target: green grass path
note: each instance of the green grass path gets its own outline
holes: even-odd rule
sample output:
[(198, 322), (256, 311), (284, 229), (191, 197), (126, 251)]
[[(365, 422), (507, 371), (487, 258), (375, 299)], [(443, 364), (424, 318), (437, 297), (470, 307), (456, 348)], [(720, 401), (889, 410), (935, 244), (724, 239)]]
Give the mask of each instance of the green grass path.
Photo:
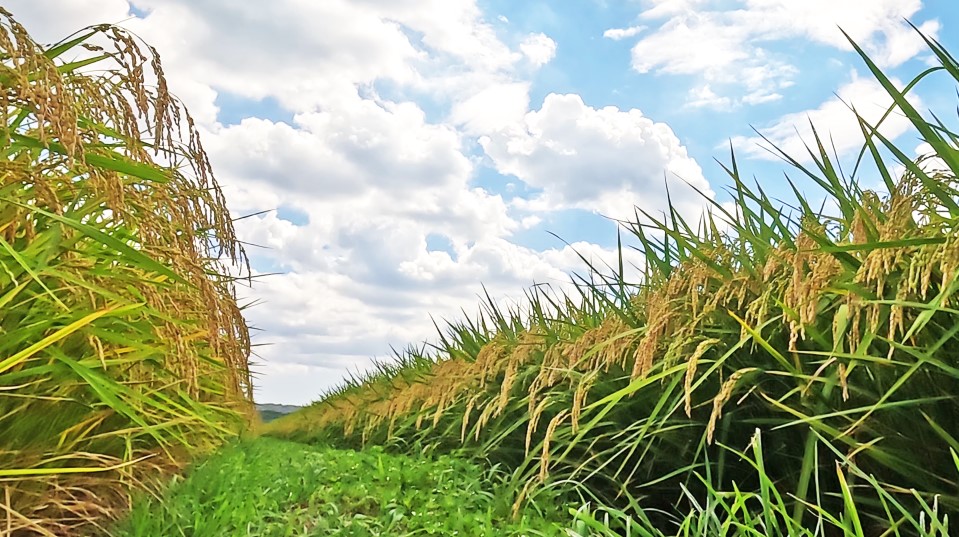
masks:
[(388, 454), (376, 449), (360, 452), (317, 447), (260, 437), (230, 446), (172, 482), (160, 501), (152, 497), (140, 498), (127, 519), (110, 533), (116, 536), (144, 537), (327, 536), (404, 536), (411, 535), (464, 536), (541, 536), (566, 535), (562, 525), (547, 520), (541, 513), (526, 513), (521, 521), (508, 522), (513, 494), (504, 493), (485, 470), (469, 462), (446, 456), (430, 458)]

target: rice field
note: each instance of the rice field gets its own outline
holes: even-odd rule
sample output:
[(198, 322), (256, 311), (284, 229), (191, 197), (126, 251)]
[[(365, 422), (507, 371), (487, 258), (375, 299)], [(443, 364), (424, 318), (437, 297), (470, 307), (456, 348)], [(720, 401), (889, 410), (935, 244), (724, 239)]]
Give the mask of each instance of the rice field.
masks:
[[(231, 444), (253, 421), (248, 331), (233, 290), (248, 263), (189, 113), (168, 92), (158, 52), (115, 26), (93, 26), (49, 47), (40, 45), (0, 7), (0, 125), (0, 431), (0, 535), (414, 535), (719, 536), (948, 535), (959, 506), (959, 148), (954, 109), (917, 111), (907, 97), (930, 76), (959, 83), (959, 62), (932, 39), (924, 38), (937, 64), (897, 87), (854, 42), (864, 65), (894, 101), (886, 116), (905, 116), (931, 153), (917, 156), (884, 138), (880, 125), (859, 120), (865, 142), (855, 162), (839, 162), (824, 134), (808, 141), (807, 156), (781, 153), (795, 196), (776, 200), (743, 176), (733, 152), (724, 161), (730, 205), (704, 197), (703, 219), (689, 222), (675, 208), (623, 222), (624, 248), (638, 248), (645, 258), (639, 281), (627, 281), (628, 266), (590, 267), (571, 293), (532, 287), (523, 306), (509, 309), (487, 301), (484, 315), (447, 324), (432, 344), (412, 347), (324, 395), (313, 406), (260, 427), (263, 434), (317, 447), (266, 439)], [(198, 461), (186, 478), (160, 483), (191, 461)], [(818, 186), (815, 194), (803, 192), (798, 181)]]
[(244, 272), (245, 256), (234, 235), (231, 220), (188, 112), (169, 94), (157, 51), (112, 25), (87, 28), (57, 44), (41, 48), (9, 13), (0, 8), (0, 321), (0, 535), (89, 536), (128, 507), (133, 491), (155, 486), (157, 478), (238, 434), (252, 417), (248, 330), (234, 296), (235, 275)]
[[(839, 162), (823, 135), (807, 140), (808, 155), (781, 154), (795, 197), (776, 200), (744, 178), (732, 152), (724, 165), (732, 208), (704, 197), (708, 210), (701, 221), (687, 221), (672, 207), (662, 215), (639, 213), (622, 227), (645, 258), (640, 281), (625, 281), (626, 267), (591, 267), (571, 295), (534, 287), (523, 308), (503, 308), (490, 300), (482, 317), (448, 324), (432, 345), (411, 348), (326, 394), (310, 407), (267, 425), (265, 434), (298, 441), (358, 449), (378, 445), (397, 453), (457, 453), (508, 469), (514, 517), (556, 501), (557, 493), (570, 505), (586, 505), (591, 535), (754, 535), (781, 536), (948, 535), (959, 506), (959, 188), (959, 135), (939, 118), (955, 122), (955, 109), (921, 111), (910, 105), (909, 92), (932, 76), (959, 82), (959, 63), (935, 41), (923, 37), (937, 64), (898, 88), (851, 39), (865, 66), (895, 102), (884, 118), (900, 114), (912, 122), (911, 143), (925, 142), (933, 151), (918, 157), (882, 136), (881, 124), (870, 124), (857, 115), (865, 142), (855, 162)], [(818, 186), (816, 194), (802, 193), (798, 180)], [(865, 183), (883, 185), (874, 191), (861, 188)]]

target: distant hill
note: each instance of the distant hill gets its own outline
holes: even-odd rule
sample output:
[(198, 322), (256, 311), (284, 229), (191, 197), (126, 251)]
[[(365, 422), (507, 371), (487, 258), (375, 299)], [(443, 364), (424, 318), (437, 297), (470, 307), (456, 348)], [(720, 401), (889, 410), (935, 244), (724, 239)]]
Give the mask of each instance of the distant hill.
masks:
[(255, 405), (260, 414), (263, 423), (271, 421), (285, 415), (301, 409), (302, 407), (294, 405), (272, 404), (267, 403), (263, 404), (257, 404)]

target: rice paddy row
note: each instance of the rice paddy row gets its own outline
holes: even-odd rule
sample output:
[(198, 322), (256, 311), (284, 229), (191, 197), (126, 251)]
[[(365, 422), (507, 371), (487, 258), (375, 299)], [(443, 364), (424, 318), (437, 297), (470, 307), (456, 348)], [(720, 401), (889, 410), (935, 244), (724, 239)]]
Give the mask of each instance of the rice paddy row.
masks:
[[(326, 393), (316, 404), (267, 425), (268, 435), (341, 447), (383, 446), (396, 453), (463, 453), (506, 469), (516, 517), (561, 498), (567, 505), (592, 505), (590, 530), (599, 535), (747, 535), (780, 536), (949, 535), (949, 521), (959, 514), (959, 168), (959, 140), (954, 109), (918, 111), (908, 94), (933, 75), (959, 84), (959, 64), (939, 43), (922, 35), (936, 64), (902, 87), (894, 83), (854, 42), (850, 42), (893, 103), (881, 122), (873, 125), (851, 110), (866, 140), (855, 162), (841, 162), (815, 130), (804, 155), (779, 154), (792, 167), (787, 176), (795, 197), (774, 201), (760, 186), (748, 186), (733, 153), (724, 166), (732, 208), (704, 197), (709, 210), (700, 221), (688, 221), (672, 206), (662, 215), (639, 213), (623, 229), (646, 258), (641, 281), (626, 281), (624, 267), (592, 267), (571, 295), (534, 287), (522, 308), (505, 309), (490, 301), (482, 317), (449, 324), (432, 346), (411, 347), (371, 372)], [(893, 114), (909, 118), (915, 135), (932, 150), (918, 157), (882, 136), (882, 122)], [(797, 182), (819, 188), (811, 198)], [(867, 191), (860, 184), (882, 184)]]
[(233, 274), (241, 274), (247, 260), (233, 233), (232, 221), (188, 112), (169, 94), (157, 52), (121, 29), (106, 25), (87, 28), (53, 46), (39, 46), (9, 13), (0, 7), (0, 536), (88, 536), (127, 508), (133, 491), (151, 486), (158, 472), (174, 471), (192, 457), (210, 451), (245, 428), (252, 414), (248, 330), (235, 299)]

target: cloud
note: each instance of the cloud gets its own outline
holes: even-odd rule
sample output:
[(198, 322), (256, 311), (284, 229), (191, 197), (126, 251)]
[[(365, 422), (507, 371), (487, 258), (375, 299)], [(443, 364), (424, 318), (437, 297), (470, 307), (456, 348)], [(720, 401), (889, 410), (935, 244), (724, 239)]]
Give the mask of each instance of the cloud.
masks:
[(726, 67), (749, 59), (751, 51), (745, 46), (746, 37), (739, 28), (726, 23), (721, 14), (705, 12), (691, 12), (684, 16), (672, 18), (655, 31), (640, 40), (632, 49), (632, 67), (640, 73), (655, 71), (671, 74), (688, 74), (704, 72), (714, 73), (715, 77)]
[(923, 142), (914, 149), (915, 156), (921, 169), (928, 174), (933, 174), (952, 173), (950, 166), (941, 158), (930, 144), (926, 142)]
[(782, 94), (776, 92), (772, 92), (762, 89), (758, 89), (751, 92), (742, 97), (741, 101), (746, 104), (754, 105), (777, 101), (783, 98)]
[[(263, 331), (257, 341), (271, 343), (259, 350), (263, 360), (260, 400), (303, 401), (303, 392), (284, 394), (281, 385), (295, 375), (313, 375), (314, 394), (335, 384), (349, 367), (366, 368), (372, 356), (386, 357), (391, 347), (434, 337), (433, 319), (455, 319), (474, 310), (485, 288), (500, 300), (520, 300), (524, 289), (536, 282), (566, 286), (569, 270), (584, 270), (581, 259), (568, 247), (540, 252), (514, 244), (509, 238), (514, 229), (535, 226), (541, 217), (527, 211), (520, 217), (497, 195), (469, 186), (475, 163), (463, 155), (459, 136), (447, 125), (430, 124), (412, 103), (372, 102), (357, 96), (339, 109), (296, 115), (293, 126), (254, 118), (218, 131), (207, 144), (235, 210), (245, 213), (284, 205), (309, 214), (306, 222), (298, 225), (270, 213), (238, 221), (238, 233), (245, 240), (269, 248), (253, 250), (258, 266), (284, 273), (262, 279), (246, 296), (263, 304), (248, 311), (248, 320)], [(450, 252), (429, 250), (426, 239), (437, 234), (449, 240)], [(587, 245), (576, 245), (605, 260), (615, 260), (614, 252)], [(303, 381), (290, 382), (291, 390), (305, 389)]]
[(472, 167), (461, 151), (459, 134), (449, 126), (427, 123), (423, 111), (414, 103), (376, 102), (354, 96), (353, 100), (343, 102), (340, 107), (322, 111), (297, 114), (292, 125), (254, 118), (245, 119), (240, 124), (224, 128), (211, 135), (207, 144), (217, 170), (235, 180), (256, 181), (274, 186), (290, 194), (337, 201), (363, 195), (373, 188), (389, 191), (399, 202), (420, 190), (446, 185), (465, 185)]
[(637, 35), (648, 28), (645, 26), (633, 26), (626, 28), (612, 28), (607, 30), (603, 33), (603, 37), (616, 41)]
[(451, 122), (462, 127), (467, 134), (473, 134), (477, 135), (494, 131), (517, 121), (529, 110), (529, 82), (505, 82), (487, 86), (476, 93), (454, 105), (450, 115)]
[[(283, 220), (274, 211), (236, 221), (237, 234), (249, 247), (256, 273), (278, 273), (241, 290), (241, 300), (260, 303), (244, 312), (255, 332), (261, 362), (258, 398), (275, 402), (305, 402), (340, 380), (349, 367), (367, 368), (372, 356), (388, 356), (390, 348), (433, 336), (433, 317), (458, 319), (463, 309), (473, 313), (485, 286), (493, 298), (518, 300), (533, 282), (568, 286), (568, 271), (585, 269), (577, 253), (614, 264), (616, 252), (586, 243), (538, 251), (517, 244), (512, 234), (538, 226), (548, 213), (564, 207), (583, 207), (619, 216), (631, 216), (633, 202), (657, 211), (662, 206), (664, 177), (682, 204), (698, 206), (672, 172), (709, 191), (700, 169), (668, 126), (653, 122), (637, 110), (593, 109), (575, 95), (550, 95), (539, 111), (529, 112), (530, 74), (556, 57), (556, 42), (544, 34), (530, 34), (513, 48), (502, 42), (474, 0), (327, 0), (320, 2), (281, 0), (256, 5), (225, 0), (135, 0), (140, 16), (123, 23), (160, 51), (170, 86), (196, 117), (206, 149), (235, 217), (278, 208), (300, 216)], [(134, 10), (119, 0), (12, 0), (4, 5), (52, 42), (84, 24), (128, 19)], [(218, 121), (217, 95), (224, 92), (246, 99), (272, 98), (294, 119), (286, 123), (251, 117), (227, 126)], [(498, 194), (474, 185), (482, 160), (542, 191), (539, 199), (506, 201)], [(485, 155), (475, 155), (474, 139), (486, 135)], [(430, 249), (429, 239), (439, 237), (450, 246), (443, 250)]]
[[(733, 94), (746, 94), (745, 98), (735, 99), (739, 104), (754, 105), (780, 99), (779, 91), (793, 84), (799, 70), (777, 51), (777, 44), (790, 40), (802, 39), (847, 51), (853, 50), (838, 28), (842, 28), (884, 67), (894, 67), (914, 57), (924, 49), (922, 40), (903, 20), (916, 16), (923, 3), (919, 0), (849, 0), (838, 3), (832, 0), (743, 0), (735, 8), (719, 0), (653, 0), (639, 15), (641, 20), (659, 25), (643, 33), (632, 49), (632, 68), (641, 73), (657, 73), (699, 76), (715, 92), (729, 87)], [(940, 29), (939, 21), (931, 20), (920, 24), (921, 30), (934, 37)], [(691, 103), (701, 102), (693, 97)]]
[[(357, 233), (352, 236), (361, 240), (331, 268), (300, 273), (292, 272), (261, 279), (254, 291), (243, 290), (247, 297), (262, 300), (263, 304), (247, 311), (248, 320), (267, 335), (270, 346), (261, 348), (263, 380), (258, 383), (260, 400), (304, 402), (338, 382), (347, 369), (368, 367), (373, 356), (385, 357), (391, 345), (398, 346), (435, 337), (434, 318), (442, 327), (443, 320), (459, 320), (465, 311), (474, 313), (485, 291), (505, 303), (522, 301), (524, 289), (533, 282), (550, 284), (559, 289), (569, 289), (568, 270), (584, 271), (579, 253), (600, 267), (617, 265), (617, 252), (584, 242), (539, 253), (496, 238), (480, 240), (472, 245), (458, 245), (456, 261), (444, 253), (426, 252), (424, 244), (417, 244), (418, 238), (405, 232), (391, 233)], [(297, 392), (297, 383), (285, 384), (294, 373), (311, 379), (314, 391)], [(627, 251), (627, 265), (640, 263), (637, 252)], [(401, 284), (383, 285), (384, 278), (401, 279)], [(283, 384), (292, 391), (283, 394)]]
[[(852, 47), (838, 29), (842, 28), (852, 39), (872, 51), (887, 51), (876, 58), (883, 66), (892, 67), (912, 57), (923, 49), (921, 38), (904, 22), (914, 17), (922, 7), (922, 0), (849, 0), (842, 2), (827, 0), (809, 0), (799, 3), (789, 0), (746, 0), (746, 9), (735, 15), (737, 21), (743, 26), (752, 26), (752, 33), (761, 40), (775, 40), (792, 37), (801, 37), (844, 50), (851, 51)], [(937, 21), (929, 21), (922, 24), (924, 31), (937, 32), (940, 26)], [(903, 47), (895, 52), (890, 47)]]
[[(871, 125), (875, 126), (893, 102), (891, 98), (881, 85), (871, 78), (861, 78), (853, 71), (851, 81), (841, 86), (834, 97), (827, 100), (814, 109), (785, 115), (773, 124), (758, 130), (768, 141), (759, 136), (733, 138), (733, 145), (753, 157), (771, 160), (779, 160), (776, 155), (768, 151), (770, 143), (801, 162), (811, 161), (805, 144), (815, 145), (811, 123), (827, 147), (841, 155), (860, 148), (865, 143), (857, 119), (850, 106)], [(894, 139), (908, 130), (912, 123), (900, 113), (893, 113), (881, 124), (880, 132), (889, 139)], [(913, 96), (908, 98), (914, 106), (921, 109), (922, 105), (918, 98)], [(892, 82), (901, 89), (903, 84), (895, 78)]]
[[(884, 32), (885, 40), (878, 43), (870, 44), (868, 51), (874, 60), (882, 67), (895, 67), (915, 57), (919, 54), (928, 50), (928, 46), (919, 34), (911, 27), (900, 25), (890, 27)], [(941, 24), (936, 20), (929, 20), (917, 26), (924, 35), (936, 37), (941, 29)]]
[[(223, 91), (249, 99), (272, 97), (290, 111), (301, 112), (338, 106), (341, 99), (350, 99), (357, 87), (388, 83), (400, 89), (425, 93), (447, 102), (460, 100), (492, 82), (510, 81), (516, 63), (526, 57), (500, 41), (474, 0), (370, 1), (331, 0), (304, 4), (295, 0), (279, 0), (255, 6), (223, 0), (138, 0), (136, 6), (147, 13), (144, 18), (132, 18), (129, 3), (121, 1), (12, 0), (4, 5), (47, 40), (59, 39), (85, 24), (126, 21), (122, 24), (160, 50), (171, 86), (203, 123), (212, 124), (216, 118), (215, 93)], [(549, 39), (532, 36), (526, 46), (539, 62), (544, 60)]]
[(705, 84), (690, 91), (689, 99), (686, 104), (693, 108), (697, 108), (706, 107), (710, 108), (721, 109), (729, 107), (733, 104), (731, 99), (727, 97), (722, 97), (713, 92), (709, 84)]
[[(522, 214), (523, 224), (500, 196), (472, 186), (475, 164), (464, 148), (464, 133), (498, 128), (519, 120), (527, 110), (529, 66), (545, 64), (555, 53), (555, 43), (543, 34), (532, 34), (514, 51), (500, 41), (473, 0), (327, 1), (307, 4), (285, 0), (254, 6), (223, 0), (137, 0), (146, 15), (124, 23), (160, 51), (171, 87), (197, 116), (212, 163), (235, 216), (282, 207), (304, 215), (296, 224), (269, 213), (237, 221), (238, 236), (251, 245), (254, 268), (260, 272), (281, 272), (244, 291), (244, 298), (262, 303), (248, 311), (248, 321), (265, 331), (256, 335), (269, 371), (285, 376), (291, 363), (339, 380), (348, 364), (367, 364), (371, 355), (388, 355), (390, 346), (419, 341), (434, 333), (429, 313), (452, 317), (476, 303), (484, 281), (495, 297), (519, 292), (536, 281), (565, 279), (565, 271), (544, 261), (539, 253), (511, 244), (510, 235), (522, 225), (535, 226), (535, 214)], [(130, 18), (131, 8), (126, 2), (75, 2), (47, 0), (14, 0), (7, 7), (51, 42), (86, 24)], [(249, 117), (229, 127), (217, 122), (216, 96), (221, 91), (252, 99), (272, 97), (294, 115), (290, 124)], [(454, 254), (428, 251), (426, 239), (430, 234), (448, 238)], [(442, 111), (429, 120), (425, 108)], [(487, 112), (495, 103), (499, 116)]]
[(664, 182), (669, 184), (676, 203), (699, 206), (702, 200), (682, 182), (687, 181), (710, 194), (709, 187), (698, 164), (689, 155), (668, 125), (654, 122), (637, 109), (622, 111), (615, 107), (596, 109), (586, 105), (579, 96), (550, 94), (546, 97), (540, 110), (528, 113), (522, 122), (480, 139), (481, 145), (500, 173), (514, 175), (529, 186), (543, 191), (538, 197), (528, 202), (521, 199), (514, 202), (529, 210), (555, 210), (567, 208), (582, 208), (618, 218), (631, 218), (634, 205), (658, 212), (664, 207), (666, 196)]
[(542, 33), (535, 33), (528, 36), (520, 43), (519, 47), (521, 51), (534, 66), (538, 67), (544, 65), (553, 59), (555, 56), (557, 46), (555, 41)]
[(4, 3), (4, 8), (11, 12), (16, 20), (25, 26), (33, 38), (40, 43), (53, 43), (59, 41), (84, 27), (105, 23), (120, 23), (133, 17), (130, 6), (126, 0), (77, 0), (69, 2), (55, 2), (47, 0), (13, 0)]
[(713, 0), (648, 0), (646, 9), (642, 12), (642, 17), (648, 19), (653, 19), (680, 15), (699, 10), (704, 6), (710, 4)]

